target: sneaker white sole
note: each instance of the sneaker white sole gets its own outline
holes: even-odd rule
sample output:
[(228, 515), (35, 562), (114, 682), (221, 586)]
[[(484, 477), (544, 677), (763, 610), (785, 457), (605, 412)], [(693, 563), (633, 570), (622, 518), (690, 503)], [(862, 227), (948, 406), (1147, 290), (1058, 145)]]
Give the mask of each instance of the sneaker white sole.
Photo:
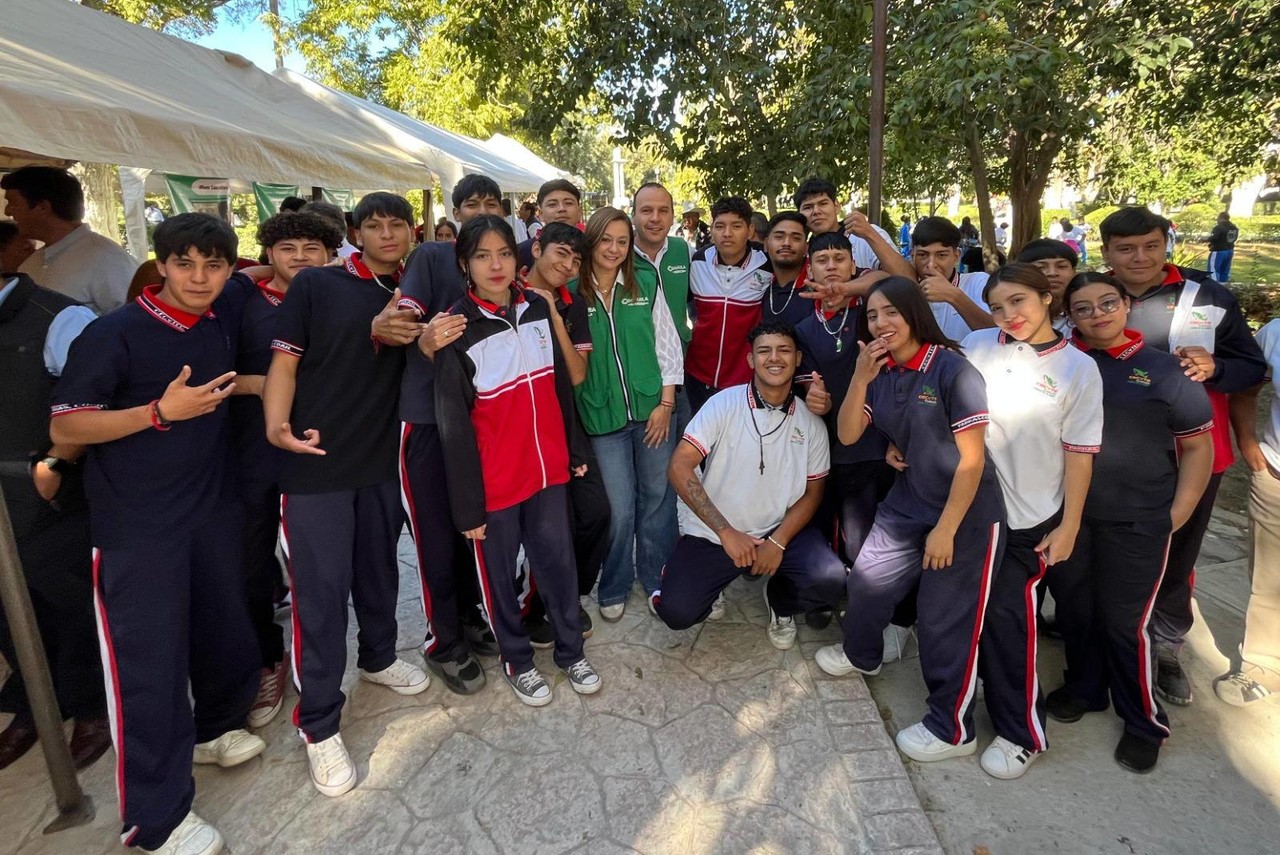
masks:
[(995, 761), (988, 761), (985, 750), (979, 759), (979, 764), (983, 771), (995, 778), (1001, 780), (1014, 780), (1019, 778), (1024, 774), (1040, 755), (1041, 752), (1029, 754), (1026, 764), (1012, 768), (1005, 767), (1003, 760), (1007, 757), (1003, 752), (997, 751), (999, 758)]
[(220, 756), (216, 751), (196, 746), (193, 752), (193, 764), (200, 765), (216, 765), (222, 768), (231, 768), (242, 764), (260, 755), (266, 748), (265, 742), (259, 740), (255, 743), (249, 743), (235, 753)]
[(430, 686), (430, 677), (424, 673), (428, 678), (419, 684), (403, 686), (399, 685), (392, 685), (381, 682), (369, 676), (367, 672), (360, 671), (360, 678), (366, 682), (386, 688), (398, 694), (408, 696), (416, 695), (426, 691)]
[(787, 636), (782, 638), (778, 638), (772, 633), (767, 633), (768, 639), (772, 646), (776, 649), (782, 651), (788, 650), (793, 648), (796, 642), (796, 634), (793, 632)]
[(535, 698), (523, 694), (513, 685), (508, 680), (508, 683), (513, 693), (519, 701), (528, 706), (535, 707), (542, 707), (550, 704), (554, 698), (554, 692), (548, 692), (547, 696), (543, 698)]
[(610, 623), (619, 621), (623, 616), (625, 612), (625, 604), (618, 604), (620, 605), (600, 606), (600, 612), (601, 618)]
[(901, 752), (910, 758), (919, 762), (932, 762), (944, 760), (956, 757), (968, 756), (974, 754), (976, 750), (976, 738), (960, 745), (949, 745), (944, 749), (928, 751), (920, 751), (895, 735), (895, 744)]
[(822, 671), (830, 676), (839, 677), (846, 676), (851, 673), (858, 673), (866, 677), (873, 677), (878, 675), (881, 670), (880, 666), (870, 671), (864, 671), (846, 660), (840, 661), (823, 652), (827, 648), (820, 648), (815, 655), (815, 662)]
[(270, 724), (283, 708), (284, 701), (283, 696), (274, 706), (260, 711), (256, 710), (252, 710), (247, 719), (247, 723), (250, 728), (257, 729), (264, 727)]
[(577, 683), (570, 679), (568, 681), (574, 692), (580, 695), (591, 695), (600, 691), (603, 685), (603, 680), (598, 680), (593, 684), (586, 685)]
[(357, 781), (357, 776), (353, 765), (349, 777), (337, 783), (321, 784), (312, 774), (311, 778), (313, 785), (318, 792), (327, 797), (333, 798), (345, 794), (355, 788)]

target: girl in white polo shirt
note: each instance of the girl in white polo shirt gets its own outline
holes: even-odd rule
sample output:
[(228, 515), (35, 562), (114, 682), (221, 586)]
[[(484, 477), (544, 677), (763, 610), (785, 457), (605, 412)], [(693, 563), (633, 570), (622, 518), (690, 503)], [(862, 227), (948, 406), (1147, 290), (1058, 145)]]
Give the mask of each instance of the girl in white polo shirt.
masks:
[(1017, 779), (1046, 748), (1044, 703), (1036, 676), (1036, 615), (1038, 590), (1048, 566), (1067, 558), (1072, 553), (1102, 433), (1102, 384), (1096, 364), (1054, 328), (1054, 319), (1062, 313), (1048, 278), (1032, 264), (1014, 263), (1001, 268), (982, 292), (998, 328), (973, 331), (962, 341), (963, 352), (985, 378), (990, 419), (985, 441), (1003, 488), (1009, 529), (1005, 552), (992, 586), (980, 647), (980, 667), (986, 702), (998, 735), (980, 758), (982, 768), (997, 779)]

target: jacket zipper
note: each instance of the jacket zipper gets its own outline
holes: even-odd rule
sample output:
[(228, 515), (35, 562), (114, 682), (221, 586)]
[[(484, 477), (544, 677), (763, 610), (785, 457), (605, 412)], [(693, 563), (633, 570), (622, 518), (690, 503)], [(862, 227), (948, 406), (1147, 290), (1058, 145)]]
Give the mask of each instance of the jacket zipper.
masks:
[(606, 312), (609, 324), (613, 352), (625, 405), (627, 421), (629, 422), (633, 420), (631, 404), (619, 351), (615, 325), (612, 310), (616, 292), (610, 294), (610, 305)]
[(516, 336), (516, 342), (517, 354), (521, 371), (525, 375), (524, 382), (530, 394), (532, 413), (532, 432), (534, 440), (536, 454), (538, 458), (542, 480), (542, 489), (547, 487), (547, 477), (546, 464), (541, 445), (536, 397), (533, 386), (533, 380), (530, 376), (526, 365), (523, 342), (517, 325), (518, 315), (518, 310), (514, 304), (510, 308), (513, 320), (507, 322)]

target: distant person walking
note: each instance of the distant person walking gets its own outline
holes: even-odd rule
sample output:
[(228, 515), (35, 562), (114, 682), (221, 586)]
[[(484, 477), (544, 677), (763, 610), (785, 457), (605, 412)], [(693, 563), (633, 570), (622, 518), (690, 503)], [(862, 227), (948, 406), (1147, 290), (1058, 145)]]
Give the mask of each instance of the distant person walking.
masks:
[(1218, 215), (1217, 222), (1210, 234), (1208, 269), (1214, 280), (1224, 284), (1229, 282), (1235, 244), (1239, 236), (1239, 228), (1230, 220), (1230, 214), (1224, 211)]

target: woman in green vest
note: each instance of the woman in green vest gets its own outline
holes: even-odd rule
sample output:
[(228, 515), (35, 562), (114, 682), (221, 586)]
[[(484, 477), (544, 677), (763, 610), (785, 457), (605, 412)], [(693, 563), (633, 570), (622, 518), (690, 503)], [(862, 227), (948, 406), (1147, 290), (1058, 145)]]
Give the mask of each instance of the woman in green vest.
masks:
[(575, 388), (579, 415), (592, 444), (611, 505), (610, 543), (599, 582), (598, 599), (602, 617), (610, 621), (620, 620), (634, 582), (639, 578), (646, 597), (660, 586), (661, 569), (678, 537), (675, 497), (665, 475), (676, 438), (671, 429), (677, 386), (683, 379), (682, 347), (667, 304), (652, 271), (636, 270), (632, 248), (634, 235), (630, 219), (619, 209), (606, 207), (594, 212), (585, 229), (586, 245), (577, 289), (586, 306), (593, 349), (585, 381)]

